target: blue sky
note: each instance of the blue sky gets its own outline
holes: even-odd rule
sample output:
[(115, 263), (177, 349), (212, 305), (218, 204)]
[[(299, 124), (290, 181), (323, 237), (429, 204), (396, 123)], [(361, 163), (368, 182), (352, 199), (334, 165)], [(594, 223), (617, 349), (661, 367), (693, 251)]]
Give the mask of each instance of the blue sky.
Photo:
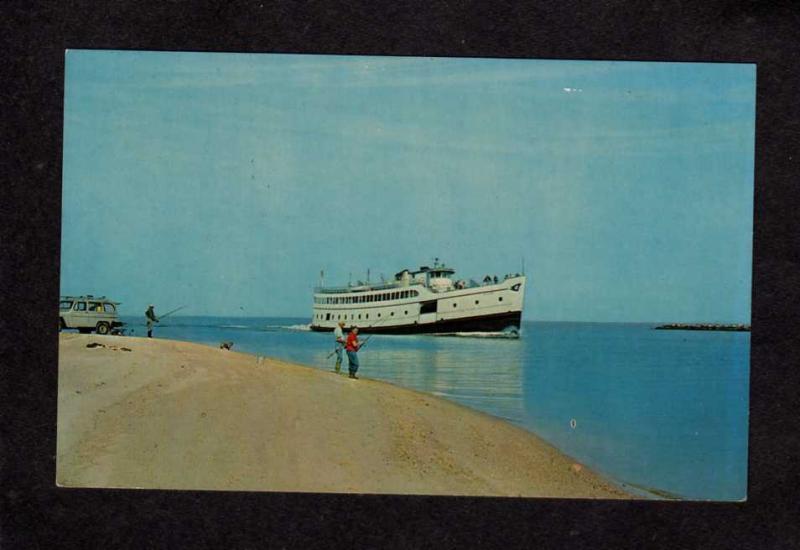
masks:
[(140, 315), (150, 301), (161, 311), (188, 304), (187, 315), (311, 315), (311, 292), (324, 268), (327, 284), (365, 277), (368, 267), (375, 278), (442, 259), (466, 278), (520, 271), (523, 256), (529, 281), (524, 318), (537, 320), (750, 322), (755, 65), (713, 64), (94, 51), (70, 51), (66, 55), (61, 292), (105, 294), (123, 302), (122, 314)]

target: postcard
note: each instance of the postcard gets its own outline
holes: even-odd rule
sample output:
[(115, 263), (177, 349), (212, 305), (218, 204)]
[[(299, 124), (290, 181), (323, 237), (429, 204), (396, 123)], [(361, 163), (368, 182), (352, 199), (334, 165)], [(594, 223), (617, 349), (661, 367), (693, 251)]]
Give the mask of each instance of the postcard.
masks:
[(70, 50), (66, 52), (56, 484), (60, 487), (735, 501), (747, 499), (747, 477), (756, 66), (751, 64)]

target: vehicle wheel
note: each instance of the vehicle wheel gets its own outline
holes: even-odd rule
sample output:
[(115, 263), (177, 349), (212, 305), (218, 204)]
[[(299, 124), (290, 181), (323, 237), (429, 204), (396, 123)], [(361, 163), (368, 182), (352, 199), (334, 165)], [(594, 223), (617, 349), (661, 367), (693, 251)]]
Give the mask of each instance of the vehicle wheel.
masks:
[(108, 323), (104, 322), (99, 322), (96, 330), (98, 334), (103, 335), (107, 335), (110, 331), (110, 327)]

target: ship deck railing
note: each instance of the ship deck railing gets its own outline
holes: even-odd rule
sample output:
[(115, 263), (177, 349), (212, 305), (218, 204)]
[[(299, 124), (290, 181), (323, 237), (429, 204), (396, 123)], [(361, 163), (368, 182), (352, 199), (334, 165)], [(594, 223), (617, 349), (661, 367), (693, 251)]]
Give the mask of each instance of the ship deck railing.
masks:
[(368, 283), (353, 285), (334, 287), (315, 287), (313, 292), (323, 294), (335, 294), (359, 292), (364, 292), (382, 290), (392, 290), (409, 287), (420, 286), (424, 286), (424, 282), (418, 281), (410, 281), (406, 284), (401, 281), (392, 281), (380, 283)]
[[(335, 294), (356, 293), (385, 290), (393, 290), (412, 287), (426, 286), (424, 282), (411, 280), (406, 285), (401, 281), (391, 281), (380, 283), (362, 283), (353, 285), (334, 287), (314, 287), (314, 293), (321, 294)], [(463, 282), (463, 287), (453, 286), (446, 289), (428, 288), (433, 292), (437, 293), (463, 289), (476, 288), (498, 284), (493, 282), (480, 282), (470, 279)]]

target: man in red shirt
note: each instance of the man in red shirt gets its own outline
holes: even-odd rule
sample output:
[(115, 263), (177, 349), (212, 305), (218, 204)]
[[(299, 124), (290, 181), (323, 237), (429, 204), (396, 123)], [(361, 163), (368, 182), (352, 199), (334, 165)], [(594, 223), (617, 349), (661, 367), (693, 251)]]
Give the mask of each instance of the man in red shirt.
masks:
[(356, 373), (359, 367), (357, 352), (363, 343), (358, 340), (358, 327), (353, 327), (349, 333), (346, 340), (345, 348), (348, 358), (349, 378), (353, 379), (357, 379)]

